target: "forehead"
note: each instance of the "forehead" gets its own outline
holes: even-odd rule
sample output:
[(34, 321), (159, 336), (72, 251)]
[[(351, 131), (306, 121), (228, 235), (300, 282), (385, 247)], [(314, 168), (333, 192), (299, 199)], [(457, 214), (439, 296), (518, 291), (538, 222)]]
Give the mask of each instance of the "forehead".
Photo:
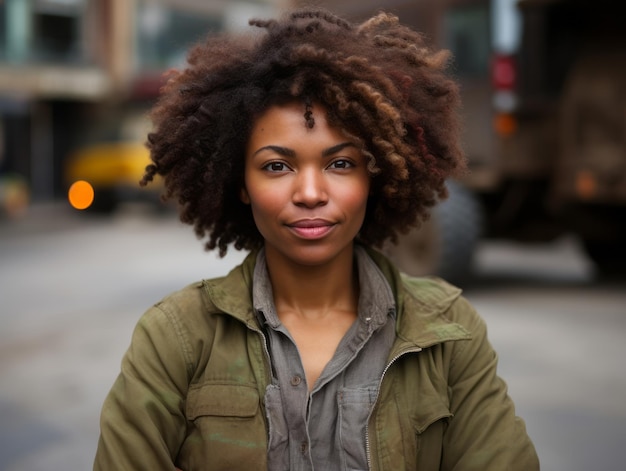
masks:
[[(306, 127), (306, 120), (305, 115), (307, 108), (304, 103), (296, 102), (287, 102), (289, 103), (272, 105), (263, 111), (253, 122), (253, 130), (257, 129), (261, 126), (268, 126), (275, 122), (283, 125), (296, 126), (296, 125)], [(322, 114), (322, 108), (316, 105), (314, 115), (325, 114), (325, 109)]]
[[(325, 142), (350, 140), (341, 128), (328, 122), (327, 111), (323, 106), (316, 104), (308, 107), (302, 102), (290, 102), (286, 104), (273, 105), (268, 108), (254, 120), (251, 132), (248, 148), (268, 144), (299, 143), (316, 141)], [(313, 127), (308, 126), (306, 113), (310, 112), (315, 123)]]
[(325, 121), (327, 116), (327, 110), (323, 105), (317, 104), (306, 104), (303, 100), (294, 100), (296, 99), (282, 103), (276, 103), (269, 106), (258, 115), (253, 121), (253, 127), (260, 122), (264, 122), (278, 120), (292, 120), (294, 125), (298, 122), (305, 127), (311, 128), (307, 119), (310, 115), (316, 122), (320, 119)]

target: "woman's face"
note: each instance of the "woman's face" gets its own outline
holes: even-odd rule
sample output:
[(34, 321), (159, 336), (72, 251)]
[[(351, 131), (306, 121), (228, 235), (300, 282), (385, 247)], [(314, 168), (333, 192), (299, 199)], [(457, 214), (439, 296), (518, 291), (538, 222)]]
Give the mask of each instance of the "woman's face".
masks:
[(325, 110), (319, 106), (313, 106), (314, 128), (308, 128), (305, 124), (303, 103), (295, 102), (290, 104), (271, 107), (255, 121), (246, 151), (245, 170), (245, 186), (240, 197), (244, 203), (250, 204), (255, 222), (264, 239), (267, 257), (281, 257), (284, 261), (304, 265), (320, 265), (330, 262), (340, 254), (352, 251), (354, 239), (362, 225), (365, 215), (370, 183), (366, 157), (340, 130), (328, 124)]

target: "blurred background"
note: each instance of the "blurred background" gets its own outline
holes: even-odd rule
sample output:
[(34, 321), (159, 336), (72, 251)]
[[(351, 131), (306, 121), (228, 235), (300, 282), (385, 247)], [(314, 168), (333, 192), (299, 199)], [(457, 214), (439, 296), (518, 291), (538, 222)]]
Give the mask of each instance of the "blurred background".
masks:
[(187, 48), (209, 32), (243, 30), (251, 17), (272, 17), (286, 7), (315, 3), (351, 19), (362, 20), (382, 8), (398, 15), (402, 22), (422, 31), (434, 45), (453, 51), (452, 70), (460, 85), (463, 102), (464, 145), (471, 171), (465, 177), (449, 182), (450, 197), (437, 206), (429, 223), (384, 250), (409, 274), (438, 274), (460, 285), (487, 320), (505, 378), (547, 470), (621, 469), (621, 452), (626, 442), (626, 341), (626, 59), (625, 4), (617, 0), (344, 0), (304, 2), (293, 0), (0, 0), (0, 471), (90, 469), (97, 439), (99, 407), (114, 379), (136, 319), (152, 302), (192, 281), (226, 273), (243, 255), (234, 253), (221, 260), (203, 252), (190, 227), (181, 227), (172, 208), (159, 202), (160, 182), (143, 189), (137, 184), (149, 159), (144, 144), (150, 125), (146, 113), (158, 95), (166, 70), (185, 66)]

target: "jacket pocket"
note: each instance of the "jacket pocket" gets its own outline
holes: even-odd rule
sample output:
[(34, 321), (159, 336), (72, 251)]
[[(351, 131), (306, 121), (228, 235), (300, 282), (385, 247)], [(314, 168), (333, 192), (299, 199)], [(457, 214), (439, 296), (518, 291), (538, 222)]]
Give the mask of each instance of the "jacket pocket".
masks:
[(413, 422), (416, 452), (416, 469), (421, 470), (440, 470), (441, 458), (443, 448), (443, 438), (449, 421), (453, 415), (449, 410), (447, 406), (441, 403), (435, 405), (431, 405), (432, 409), (413, 418)]
[(431, 411), (427, 415), (423, 415), (414, 420), (414, 427), (416, 435), (420, 436), (427, 432), (428, 428), (434, 424), (438, 422), (442, 422), (447, 425), (447, 421), (454, 415), (444, 406), (442, 404), (441, 407)]
[(252, 417), (256, 415), (259, 408), (259, 396), (256, 387), (234, 384), (204, 384), (199, 386), (192, 386), (188, 393), (186, 407), (186, 415), (189, 420), (193, 420), (203, 416), (230, 417)]
[(249, 385), (213, 383), (204, 384), (191, 387), (188, 393), (186, 407), (186, 414), (188, 421), (187, 437), (180, 451), (179, 463), (185, 463), (186, 469), (265, 469), (267, 457), (266, 453), (267, 441), (265, 424), (261, 412), (260, 399), (256, 387)]

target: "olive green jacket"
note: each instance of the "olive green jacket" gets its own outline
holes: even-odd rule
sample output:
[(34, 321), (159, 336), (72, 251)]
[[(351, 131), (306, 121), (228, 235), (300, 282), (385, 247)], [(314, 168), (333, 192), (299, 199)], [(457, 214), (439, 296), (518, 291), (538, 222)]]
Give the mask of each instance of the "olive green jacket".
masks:
[[(263, 398), (271, 377), (267, 347), (251, 303), (251, 283), (255, 259), (254, 253), (225, 277), (201, 282), (173, 294), (148, 310), (138, 322), (130, 347), (123, 360), (122, 369), (102, 408), (101, 432), (94, 470), (173, 470), (175, 466), (184, 470), (266, 470), (268, 431)], [(395, 292), (398, 310), (397, 335), (381, 380), (379, 395), (367, 426), (366, 446), (371, 470), (416, 471), (453, 470), (470, 471), (539, 470), (538, 460), (522, 420), (517, 418), (505, 384), (496, 374), (497, 357), (487, 340), (485, 324), (457, 289), (438, 279), (404, 277), (378, 252), (369, 251)]]

